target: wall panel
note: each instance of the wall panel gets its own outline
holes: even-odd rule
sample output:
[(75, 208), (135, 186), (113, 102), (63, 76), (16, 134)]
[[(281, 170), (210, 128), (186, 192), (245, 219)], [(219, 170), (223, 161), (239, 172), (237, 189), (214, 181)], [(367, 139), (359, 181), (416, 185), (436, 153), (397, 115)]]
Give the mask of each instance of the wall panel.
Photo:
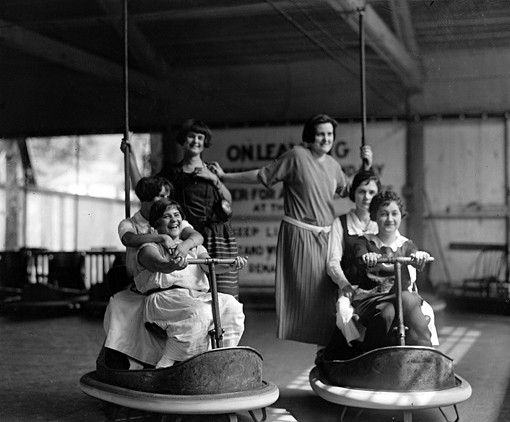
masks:
[(473, 276), (477, 251), (463, 251), (450, 247), (452, 243), (485, 244), (506, 244), (505, 180), (504, 123), (503, 119), (480, 119), (465, 120), (446, 120), (438, 122), (428, 122), (425, 126), (425, 187), (429, 209), (424, 214), (431, 214), (427, 227), (427, 248), (440, 259), (443, 254), (442, 262), (434, 263), (431, 268), (431, 278), (435, 284), (450, 281), (454, 284), (460, 284), (463, 279)]

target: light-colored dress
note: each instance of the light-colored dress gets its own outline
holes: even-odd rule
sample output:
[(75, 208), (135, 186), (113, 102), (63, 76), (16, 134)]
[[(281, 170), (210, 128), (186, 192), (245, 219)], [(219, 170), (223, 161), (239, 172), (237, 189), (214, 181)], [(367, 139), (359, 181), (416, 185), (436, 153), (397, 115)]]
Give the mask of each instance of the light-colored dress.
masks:
[(284, 217), (279, 230), (276, 255), (276, 288), (277, 334), (279, 338), (315, 344), (326, 344), (330, 337), (335, 326), (335, 305), (337, 288), (328, 275), (326, 265), (330, 226), (334, 218), (334, 195), (346, 196), (348, 179), (338, 162), (328, 154), (323, 162), (318, 162), (307, 147), (296, 146), (291, 150), (287, 151), (272, 163), (262, 168), (259, 173), (259, 180), (268, 188), (279, 182), (283, 182)]
[[(147, 295), (145, 300), (144, 311), (144, 320), (153, 323), (166, 330), (168, 336), (164, 354), (165, 360), (182, 361), (210, 349), (210, 331), (213, 327), (212, 296), (209, 292), (209, 282), (206, 274), (199, 265), (191, 264), (182, 270), (172, 272), (167, 274), (148, 270), (138, 263), (138, 267), (134, 279), (138, 290)], [(244, 317), (242, 304), (229, 294), (218, 293), (219, 307), (221, 326), (224, 331), (223, 338), (224, 347), (237, 346), (244, 330)], [(138, 253), (145, 248), (153, 248), (167, 260), (171, 259), (168, 253), (161, 244), (149, 243), (141, 246)], [(194, 259), (208, 251), (200, 245), (189, 251), (187, 259)]]
[[(144, 316), (145, 296), (136, 290), (133, 285), (117, 293), (111, 297), (104, 316), (103, 325), (106, 334), (105, 347), (121, 352), (138, 361), (154, 366), (160, 359), (164, 352), (165, 340), (151, 333), (145, 326)], [(119, 223), (118, 230), (120, 240), (126, 233), (143, 234), (154, 233), (149, 223), (138, 210), (132, 217), (124, 219)], [(126, 247), (126, 266), (128, 274), (133, 277), (137, 267), (137, 248)], [(192, 227), (186, 220), (181, 223), (181, 230), (187, 227)]]
[[(174, 199), (180, 203), (183, 208), (186, 218), (204, 238), (204, 245), (211, 257), (228, 259), (237, 257), (238, 251), (235, 233), (230, 220), (222, 221), (215, 211), (215, 205), (221, 198), (219, 191), (211, 181), (183, 171), (182, 163), (166, 165), (158, 175), (167, 179), (173, 184), (175, 190)], [(231, 271), (217, 275), (218, 292), (231, 294), (239, 300), (239, 283), (237, 271)]]

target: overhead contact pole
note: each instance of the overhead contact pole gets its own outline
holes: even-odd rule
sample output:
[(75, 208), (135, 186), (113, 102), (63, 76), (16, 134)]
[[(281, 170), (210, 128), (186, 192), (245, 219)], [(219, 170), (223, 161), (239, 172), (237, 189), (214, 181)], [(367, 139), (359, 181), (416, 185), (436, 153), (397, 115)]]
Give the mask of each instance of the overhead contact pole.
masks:
[(127, 4), (128, 0), (123, 0), (123, 25), (124, 47), (124, 70), (123, 74), (124, 90), (124, 134), (123, 141), (126, 147), (124, 153), (125, 186), (125, 212), (126, 218), (130, 217), (130, 192), (131, 188), (130, 183), (130, 157), (131, 151), (129, 139), (129, 105), (128, 62), (128, 8)]
[(360, 84), (361, 106), (362, 125), (361, 128), (361, 147), (365, 146), (366, 116), (367, 113), (366, 108), (366, 86), (365, 63), (365, 45), (364, 22), (364, 15), (366, 9), (362, 8), (357, 9), (359, 16), (359, 43), (360, 55), (359, 53), (360, 61)]

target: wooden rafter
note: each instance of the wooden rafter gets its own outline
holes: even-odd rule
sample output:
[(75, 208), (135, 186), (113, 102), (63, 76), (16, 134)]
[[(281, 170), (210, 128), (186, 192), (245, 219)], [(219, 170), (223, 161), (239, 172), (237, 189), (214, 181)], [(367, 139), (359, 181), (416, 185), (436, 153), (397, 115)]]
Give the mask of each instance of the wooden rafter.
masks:
[[(77, 71), (87, 73), (104, 80), (122, 84), (123, 72), (121, 65), (37, 33), (23, 28), (0, 19), (0, 42), (18, 50)], [(130, 86), (140, 92), (147, 93), (160, 97), (167, 91), (164, 87), (162, 82), (148, 75), (135, 71), (130, 71)]]
[[(165, 61), (155, 50), (151, 44), (140, 30), (134, 21), (130, 21), (128, 28), (129, 50), (137, 62), (144, 67), (151, 73), (158, 76), (166, 75), (169, 71), (169, 67)], [(113, 18), (111, 22), (121, 37), (123, 36), (122, 2), (118, 0), (97, 0), (108, 15)]]
[(416, 56), (419, 54), (419, 50), (409, 8), (408, 0), (390, 0), (392, 15), (395, 27), (398, 28), (397, 35), (401, 41), (406, 47), (409, 52)]
[(340, 13), (339, 14), (349, 25), (354, 31), (359, 32), (359, 22), (357, 13), (352, 13), (360, 9), (364, 9), (365, 13), (364, 18), (365, 38), (367, 45), (371, 48), (399, 75), (407, 89), (411, 91), (421, 91), (424, 77), (421, 67), (416, 57), (413, 57), (406, 49), (402, 43), (396, 36), (387, 26), (370, 5), (366, 5), (362, 0), (323, 0)]

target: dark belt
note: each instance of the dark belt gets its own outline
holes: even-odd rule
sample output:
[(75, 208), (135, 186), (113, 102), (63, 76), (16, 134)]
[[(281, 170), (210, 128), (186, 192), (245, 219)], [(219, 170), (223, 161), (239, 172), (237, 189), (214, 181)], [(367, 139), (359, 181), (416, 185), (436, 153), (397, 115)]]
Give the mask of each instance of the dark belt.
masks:
[(145, 295), (147, 295), (147, 296), (155, 293), (162, 292), (167, 290), (178, 289), (183, 289), (184, 287), (173, 285), (172, 286), (165, 288), (160, 288), (152, 289), (146, 292)]

